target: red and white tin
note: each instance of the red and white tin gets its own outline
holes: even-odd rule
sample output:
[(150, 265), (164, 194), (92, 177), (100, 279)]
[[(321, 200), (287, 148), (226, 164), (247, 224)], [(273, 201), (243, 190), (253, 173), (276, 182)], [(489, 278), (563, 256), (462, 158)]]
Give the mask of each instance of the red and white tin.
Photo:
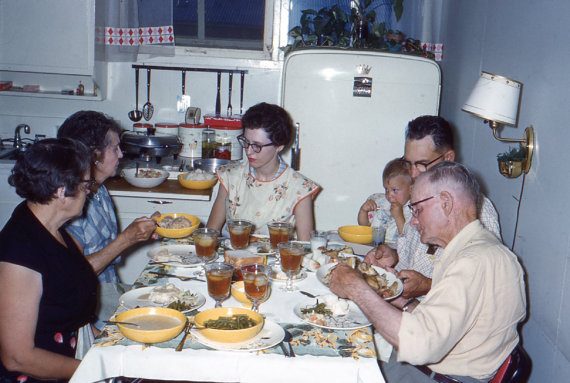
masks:
[(166, 134), (173, 135), (178, 135), (178, 132), (179, 124), (174, 123), (162, 122), (160, 123), (156, 123), (155, 125), (156, 133)]
[(148, 128), (152, 128), (154, 127), (153, 124), (145, 123), (134, 123), (133, 126), (133, 131), (137, 132), (141, 132), (146, 134), (148, 132)]

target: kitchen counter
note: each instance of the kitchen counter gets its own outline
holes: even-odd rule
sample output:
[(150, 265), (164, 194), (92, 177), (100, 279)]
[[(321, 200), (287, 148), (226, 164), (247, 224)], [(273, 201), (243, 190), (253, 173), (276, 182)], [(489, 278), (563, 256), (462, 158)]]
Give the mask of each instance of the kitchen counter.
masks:
[(182, 187), (177, 180), (168, 179), (164, 182), (156, 187), (147, 189), (135, 187), (129, 184), (127, 181), (120, 177), (114, 177), (107, 180), (105, 184), (111, 196), (139, 197), (146, 198), (163, 198), (204, 201), (210, 201), (212, 196), (213, 188), (202, 190), (193, 190)]

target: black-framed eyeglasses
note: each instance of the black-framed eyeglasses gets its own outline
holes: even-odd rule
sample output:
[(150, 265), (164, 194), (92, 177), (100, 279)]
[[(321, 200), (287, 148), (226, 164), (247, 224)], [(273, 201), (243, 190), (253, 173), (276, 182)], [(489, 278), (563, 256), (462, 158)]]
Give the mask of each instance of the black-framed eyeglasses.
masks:
[(432, 164), (442, 158), (445, 154), (445, 152), (434, 159), (428, 162), (422, 161), (413, 162), (409, 161), (402, 157), (401, 160), (405, 162), (410, 168), (414, 165), (419, 172), (424, 172), (427, 170), (428, 166)]
[(412, 214), (412, 216), (417, 217), (421, 211), (419, 209), (418, 211), (417, 205), (428, 201), (440, 195), (440, 193), (436, 194), (421, 200), (413, 203), (409, 203), (408, 206)]
[(270, 143), (261, 145), (257, 144), (251, 143), (242, 135), (238, 135), (237, 139), (241, 146), (246, 150), (250, 147), (252, 148), (252, 149), (255, 153), (259, 153), (262, 149), (264, 147), (276, 145), (274, 143)]
[(94, 179), (89, 179), (87, 180), (81, 180), (81, 183), (85, 183), (84, 190), (88, 192), (90, 192), (95, 185), (96, 185), (97, 181)]

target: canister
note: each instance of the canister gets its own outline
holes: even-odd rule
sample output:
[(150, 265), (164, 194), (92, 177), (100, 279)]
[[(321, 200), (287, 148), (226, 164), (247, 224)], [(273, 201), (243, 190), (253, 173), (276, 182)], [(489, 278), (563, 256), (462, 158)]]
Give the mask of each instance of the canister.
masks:
[(176, 136), (178, 135), (178, 131), (179, 125), (176, 123), (163, 122), (159, 123), (155, 124), (156, 133), (175, 135)]
[(242, 134), (243, 131), (241, 127), (215, 126), (211, 127), (215, 130), (216, 134), (216, 141), (220, 142), (223, 140), (229, 140), (231, 147), (231, 160), (242, 160), (243, 149), (236, 137)]
[(181, 151), (179, 154), (180, 157), (193, 158), (202, 158), (202, 133), (206, 126), (199, 124), (179, 124), (178, 133), (183, 146)]
[(230, 137), (224, 134), (223, 136), (217, 136), (216, 139), (216, 143), (215, 158), (231, 160), (231, 156), (232, 146)]
[(149, 128), (153, 129), (154, 128), (153, 124), (145, 123), (134, 123), (133, 126), (133, 131), (138, 132), (147, 133)]

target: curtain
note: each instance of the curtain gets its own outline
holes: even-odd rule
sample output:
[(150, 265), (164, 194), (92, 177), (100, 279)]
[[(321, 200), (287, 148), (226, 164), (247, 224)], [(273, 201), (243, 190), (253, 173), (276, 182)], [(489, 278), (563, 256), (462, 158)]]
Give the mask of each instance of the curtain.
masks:
[(139, 54), (150, 54), (158, 56), (174, 56), (174, 35), (172, 17), (172, 0), (96, 0), (96, 40), (98, 60), (111, 61), (135, 62)]

